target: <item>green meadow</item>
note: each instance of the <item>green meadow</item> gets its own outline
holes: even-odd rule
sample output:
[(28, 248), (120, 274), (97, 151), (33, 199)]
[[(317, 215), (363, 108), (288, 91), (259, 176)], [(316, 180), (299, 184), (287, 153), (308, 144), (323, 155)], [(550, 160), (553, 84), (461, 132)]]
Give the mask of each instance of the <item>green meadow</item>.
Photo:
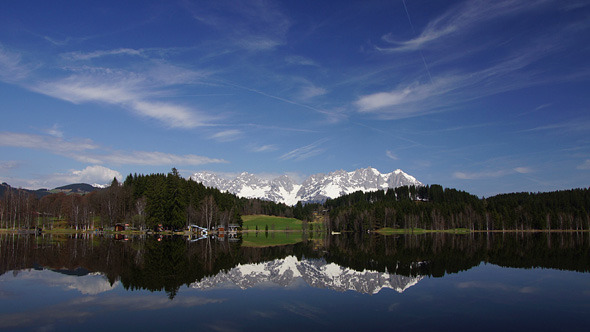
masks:
[(289, 218), (272, 216), (264, 215), (246, 215), (242, 217), (243, 223), (242, 227), (243, 231), (263, 231), (267, 230), (272, 231), (282, 231), (286, 230), (293, 231), (302, 231), (302, 221), (294, 218)]

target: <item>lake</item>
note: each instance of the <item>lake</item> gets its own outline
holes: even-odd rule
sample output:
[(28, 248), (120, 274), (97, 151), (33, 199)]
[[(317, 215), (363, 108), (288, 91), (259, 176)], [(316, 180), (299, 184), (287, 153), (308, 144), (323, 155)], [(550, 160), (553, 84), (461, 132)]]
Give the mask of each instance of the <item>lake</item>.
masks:
[(586, 232), (556, 233), (494, 233), (397, 235), (387, 236), (372, 234), (304, 235), (301, 242), (278, 246), (249, 246), (254, 237), (283, 238), (291, 235), (245, 233), (241, 238), (194, 238), (178, 236), (121, 236), (116, 237), (83, 235), (0, 235), (0, 329), (15, 331), (104, 331), (143, 330), (190, 331), (201, 330), (220, 331), (379, 330), (412, 331), (556, 331), (587, 331), (590, 323), (590, 234)]

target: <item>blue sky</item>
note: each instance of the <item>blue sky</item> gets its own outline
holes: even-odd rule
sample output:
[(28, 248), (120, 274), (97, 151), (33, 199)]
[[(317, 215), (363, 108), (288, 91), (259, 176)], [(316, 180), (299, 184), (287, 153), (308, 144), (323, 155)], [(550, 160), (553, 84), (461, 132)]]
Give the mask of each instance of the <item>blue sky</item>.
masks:
[(0, 181), (25, 188), (50, 188), (76, 182), (109, 183), (113, 176), (124, 177), (130, 173), (168, 172), (175, 166), (185, 177), (201, 169), (231, 174), (244, 171), (262, 175), (290, 174), (300, 178), (317, 173), (373, 167), (384, 173), (400, 168), (425, 183), (461, 189), (482, 196), (519, 191), (547, 191), (590, 186), (590, 1), (563, 0), (433, 1), (411, 0), (371, 1), (1, 1), (0, 12)]

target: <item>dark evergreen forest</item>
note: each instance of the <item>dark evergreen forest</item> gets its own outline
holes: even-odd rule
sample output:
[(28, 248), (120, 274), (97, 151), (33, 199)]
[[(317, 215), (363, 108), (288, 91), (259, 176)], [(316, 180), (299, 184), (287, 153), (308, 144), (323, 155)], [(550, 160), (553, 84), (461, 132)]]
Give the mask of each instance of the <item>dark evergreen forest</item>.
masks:
[(401, 187), (373, 192), (357, 192), (327, 201), (324, 205), (328, 218), (328, 228), (332, 230), (362, 232), (386, 227), (393, 228), (439, 230), (462, 228), (473, 230), (525, 230), (529, 229), (546, 230), (590, 230), (590, 189), (577, 189), (544, 193), (520, 193), (504, 194), (482, 199), (468, 193), (454, 189), (444, 189), (440, 184), (420, 187)]

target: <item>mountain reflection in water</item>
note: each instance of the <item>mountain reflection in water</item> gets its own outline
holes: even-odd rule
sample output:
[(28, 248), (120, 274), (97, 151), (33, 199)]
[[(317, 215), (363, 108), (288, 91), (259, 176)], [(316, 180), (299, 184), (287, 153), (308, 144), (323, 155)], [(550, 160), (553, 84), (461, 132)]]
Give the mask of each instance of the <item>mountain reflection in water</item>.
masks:
[(423, 277), (410, 277), (375, 271), (358, 271), (332, 263), (328, 263), (323, 259), (305, 259), (299, 260), (294, 256), (289, 256), (285, 258), (259, 263), (239, 265), (226, 272), (221, 272), (214, 276), (205, 278), (190, 285), (190, 287), (203, 290), (215, 288), (233, 286), (242, 289), (250, 288), (270, 283), (284, 287), (293, 287), (300, 280), (313, 287), (342, 291), (350, 290), (367, 294), (376, 294), (384, 288), (393, 289), (400, 293), (417, 283)]

